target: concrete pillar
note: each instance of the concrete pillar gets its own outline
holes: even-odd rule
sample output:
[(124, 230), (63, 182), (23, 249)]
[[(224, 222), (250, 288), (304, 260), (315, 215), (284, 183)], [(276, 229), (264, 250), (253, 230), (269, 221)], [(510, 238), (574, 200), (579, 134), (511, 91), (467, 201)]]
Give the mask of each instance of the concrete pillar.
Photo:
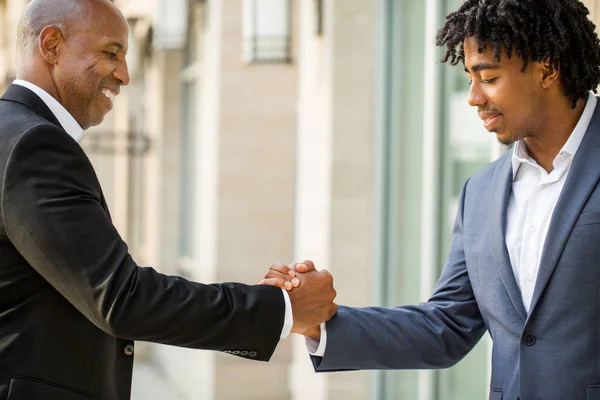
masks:
[[(365, 306), (371, 303), (374, 219), (374, 184), (375, 180), (374, 135), (375, 24), (377, 19), (376, 3), (357, 0), (325, 0), (324, 32), (322, 37), (315, 37), (313, 26), (313, 2), (308, 2), (301, 8), (300, 61), (300, 91), (297, 151), (297, 184), (294, 251), (296, 259), (313, 258), (318, 267), (331, 270), (340, 304)], [(307, 355), (304, 339), (297, 338), (294, 349), (294, 375), (299, 377), (293, 391), (294, 399), (366, 399), (370, 392), (370, 374), (366, 372), (352, 372), (341, 374), (315, 375)]]
[[(209, 29), (217, 28), (220, 48), (207, 49), (205, 84), (214, 86), (218, 93), (206, 97), (204, 102), (207, 130), (203, 135), (218, 131), (218, 138), (204, 137), (218, 153), (212, 160), (215, 173), (212, 202), (214, 206), (213, 238), (202, 235), (215, 249), (212, 267), (216, 281), (240, 281), (253, 284), (260, 280), (270, 264), (275, 262), (290, 263), (292, 259), (294, 176), (294, 152), (296, 128), (297, 70), (295, 65), (296, 53), (292, 54), (293, 63), (247, 64), (242, 61), (242, 0), (225, 1), (208, 5), (217, 9), (209, 21)], [(215, 399), (286, 399), (290, 397), (288, 364), (291, 359), (291, 340), (285, 340), (279, 344), (275, 354), (269, 363), (258, 363), (217, 353), (215, 360)], [(292, 19), (297, 18), (296, 5), (301, 2), (292, 1)], [(209, 97), (216, 98), (216, 107)], [(293, 38), (296, 25), (292, 22)], [(269, 377), (266, 385), (264, 377)]]

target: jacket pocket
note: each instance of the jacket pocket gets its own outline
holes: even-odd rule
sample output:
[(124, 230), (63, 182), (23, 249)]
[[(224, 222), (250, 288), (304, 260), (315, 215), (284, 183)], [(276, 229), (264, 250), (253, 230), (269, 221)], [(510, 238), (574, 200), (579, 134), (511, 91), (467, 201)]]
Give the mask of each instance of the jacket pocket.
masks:
[(495, 389), (491, 389), (489, 395), (489, 400), (502, 400), (503, 396), (503, 392), (501, 390)]
[(575, 223), (575, 226), (583, 226), (587, 225), (600, 224), (600, 212), (583, 212), (585, 213), (581, 213)]
[(591, 385), (586, 387), (586, 400), (600, 400), (600, 385)]
[(63, 386), (47, 382), (26, 378), (13, 378), (10, 382), (8, 396), (7, 400), (32, 400), (36, 399), (53, 400), (88, 400), (93, 399), (91, 395)]

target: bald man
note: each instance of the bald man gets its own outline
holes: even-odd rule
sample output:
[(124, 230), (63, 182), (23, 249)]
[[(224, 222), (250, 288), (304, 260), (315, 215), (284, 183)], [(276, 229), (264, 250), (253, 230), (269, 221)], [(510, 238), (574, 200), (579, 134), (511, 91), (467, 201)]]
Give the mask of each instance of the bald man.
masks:
[(112, 107), (114, 98), (129, 81), (126, 61), (128, 26), (118, 9), (108, 0), (32, 0), (23, 14), (18, 33), (19, 60), (17, 79), (0, 99), (0, 247), (0, 399), (23, 400), (129, 399), (135, 339), (192, 348), (217, 350), (256, 360), (269, 360), (280, 338), (292, 332), (299, 333), (330, 318), (336, 310), (331, 276), (326, 271), (310, 271), (302, 276), (302, 286), (288, 293), (282, 290), (283, 282), (266, 282), (280, 286), (229, 284), (206, 285), (160, 274), (152, 269), (137, 266), (111, 222), (107, 206), (93, 168), (77, 141), (85, 129), (100, 123)]

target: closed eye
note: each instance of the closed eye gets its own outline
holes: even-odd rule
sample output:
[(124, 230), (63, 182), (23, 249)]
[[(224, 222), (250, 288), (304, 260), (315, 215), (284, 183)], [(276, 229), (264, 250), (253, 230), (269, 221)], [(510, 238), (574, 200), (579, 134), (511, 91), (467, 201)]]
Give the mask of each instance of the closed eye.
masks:
[[(483, 84), (491, 84), (495, 82), (498, 78), (496, 77), (495, 78), (487, 79), (483, 79), (479, 81)], [(469, 80), (469, 85), (472, 85), (472, 79)]]
[(480, 81), (484, 84), (490, 84), (495, 82), (498, 78), (496, 76), (495, 78), (487, 79), (483, 79)]
[(117, 53), (112, 51), (104, 51), (105, 54), (111, 59), (116, 59), (117, 57)]

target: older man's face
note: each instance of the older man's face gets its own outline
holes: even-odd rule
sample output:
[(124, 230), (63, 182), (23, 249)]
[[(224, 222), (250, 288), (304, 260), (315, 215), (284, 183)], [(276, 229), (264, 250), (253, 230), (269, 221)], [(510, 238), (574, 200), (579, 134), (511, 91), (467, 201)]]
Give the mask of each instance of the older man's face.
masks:
[(128, 26), (121, 14), (109, 4), (99, 4), (81, 23), (78, 27), (67, 34), (59, 48), (59, 57), (54, 77), (61, 103), (73, 116), (84, 129), (101, 123), (107, 113), (111, 110), (115, 96), (119, 94), (120, 87), (129, 84), (129, 75), (125, 58), (128, 45)]

